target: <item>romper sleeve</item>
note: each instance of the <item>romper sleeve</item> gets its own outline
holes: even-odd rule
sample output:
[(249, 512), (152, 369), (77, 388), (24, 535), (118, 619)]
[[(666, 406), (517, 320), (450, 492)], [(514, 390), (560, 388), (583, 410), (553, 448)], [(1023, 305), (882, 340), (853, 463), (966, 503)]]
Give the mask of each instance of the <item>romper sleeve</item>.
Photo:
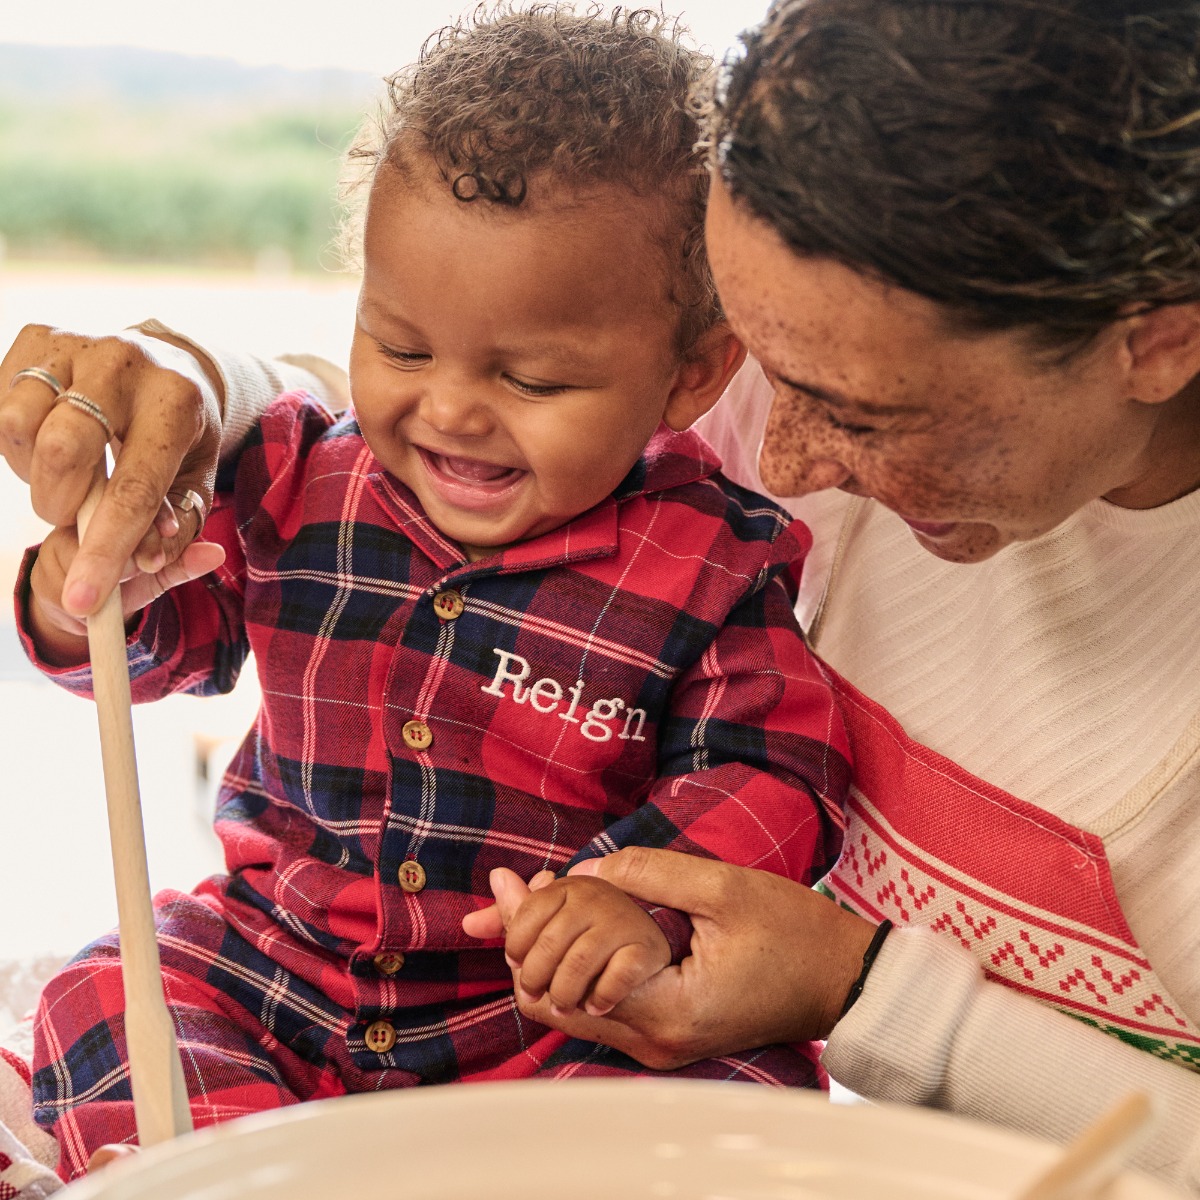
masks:
[(832, 1031), (822, 1061), (835, 1080), (868, 1099), (936, 1107), (1034, 1135), (1066, 1141), (1129, 1091), (1144, 1090), (1160, 1103), (1160, 1119), (1149, 1139), (1136, 1151), (1131, 1165), (1193, 1195), (1200, 1196), (1200, 1075), (1135, 1048), (1041, 1002), (987, 979), (975, 958), (953, 942), (925, 928), (895, 928), (884, 943), (859, 999)]
[(757, 462), (773, 399), (773, 390), (757, 361), (748, 357), (717, 403), (694, 426), (721, 458), (723, 474), (739, 485), (768, 496), (812, 531), (812, 544), (806, 556), (795, 611), (802, 627), (808, 631), (822, 602), (845, 521), (856, 505), (864, 502), (832, 488), (798, 497), (773, 496), (763, 483)]

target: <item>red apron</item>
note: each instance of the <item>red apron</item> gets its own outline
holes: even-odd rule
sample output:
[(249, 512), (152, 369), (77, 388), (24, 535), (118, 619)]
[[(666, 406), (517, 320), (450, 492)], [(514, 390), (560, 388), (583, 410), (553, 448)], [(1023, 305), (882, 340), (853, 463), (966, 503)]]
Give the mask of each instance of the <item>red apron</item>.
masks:
[(1122, 915), (1102, 840), (973, 776), (953, 762), (908, 737), (888, 713), (831, 670), (843, 709), (855, 759), (855, 784), (848, 804), (845, 849), (822, 888), (848, 907), (871, 919), (923, 925), (958, 941), (978, 958), (989, 977), (1045, 1002), (1143, 1050), (1200, 1071), (1200, 1033), (1159, 981)]

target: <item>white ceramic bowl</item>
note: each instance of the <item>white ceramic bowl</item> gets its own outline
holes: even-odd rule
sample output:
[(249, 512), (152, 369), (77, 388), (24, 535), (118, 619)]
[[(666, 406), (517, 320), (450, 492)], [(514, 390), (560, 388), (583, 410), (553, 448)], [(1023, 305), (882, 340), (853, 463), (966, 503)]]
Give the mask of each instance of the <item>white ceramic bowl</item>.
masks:
[[(239, 1120), (161, 1145), (65, 1190), (73, 1200), (486, 1200), (1008, 1200), (1059, 1152), (1050, 1144), (931, 1111), (887, 1106), (831, 1104), (819, 1094), (737, 1084), (591, 1080), (467, 1085), (416, 1089), (317, 1102)], [(1125, 1173), (1108, 1195), (1109, 1200), (1167, 1200), (1176, 1194), (1145, 1178)]]

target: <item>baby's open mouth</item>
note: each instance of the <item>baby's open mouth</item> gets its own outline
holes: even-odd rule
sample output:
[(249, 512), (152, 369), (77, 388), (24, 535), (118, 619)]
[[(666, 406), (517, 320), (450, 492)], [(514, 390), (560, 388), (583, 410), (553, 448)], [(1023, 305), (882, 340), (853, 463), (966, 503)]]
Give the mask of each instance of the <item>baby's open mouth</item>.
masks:
[(513, 499), (530, 473), (523, 469), (467, 457), (439, 454), (425, 448), (417, 448), (434, 494), (444, 503), (460, 509), (493, 514), (503, 510)]
[(504, 486), (525, 473), (519, 469), (464, 457), (440, 455), (425, 451), (425, 456), (433, 469), (462, 483), (478, 485)]

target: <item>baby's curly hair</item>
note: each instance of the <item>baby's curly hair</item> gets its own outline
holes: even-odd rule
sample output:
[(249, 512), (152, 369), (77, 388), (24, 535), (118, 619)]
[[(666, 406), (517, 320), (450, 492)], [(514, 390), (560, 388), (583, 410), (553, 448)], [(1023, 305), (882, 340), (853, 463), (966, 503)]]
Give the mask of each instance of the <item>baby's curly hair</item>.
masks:
[(364, 123), (348, 152), (341, 192), (349, 214), (342, 236), (342, 252), (352, 260), (360, 251), (363, 202), (377, 171), (385, 164), (404, 173), (411, 155), (428, 155), (458, 201), (517, 208), (554, 189), (613, 183), (663, 202), (663, 218), (654, 233), (667, 255), (669, 298), (680, 310), (677, 345), (684, 352), (722, 316), (704, 248), (703, 226), (709, 179), (689, 94), (712, 70), (712, 59), (686, 44), (687, 30), (658, 9), (617, 8), (607, 15), (598, 3), (579, 10), (567, 3), (480, 3), (469, 15), (430, 36), (416, 63), (387, 78), (387, 95), (378, 115)]
[(1024, 328), (1042, 344), (1069, 354), (1121, 316), (1200, 297), (1200, 0), (776, 0), (764, 23), (741, 38), (745, 50), (725, 63), (722, 82), (702, 116), (714, 167), (741, 203), (764, 220), (799, 254), (822, 255), (940, 302), (961, 329)]

